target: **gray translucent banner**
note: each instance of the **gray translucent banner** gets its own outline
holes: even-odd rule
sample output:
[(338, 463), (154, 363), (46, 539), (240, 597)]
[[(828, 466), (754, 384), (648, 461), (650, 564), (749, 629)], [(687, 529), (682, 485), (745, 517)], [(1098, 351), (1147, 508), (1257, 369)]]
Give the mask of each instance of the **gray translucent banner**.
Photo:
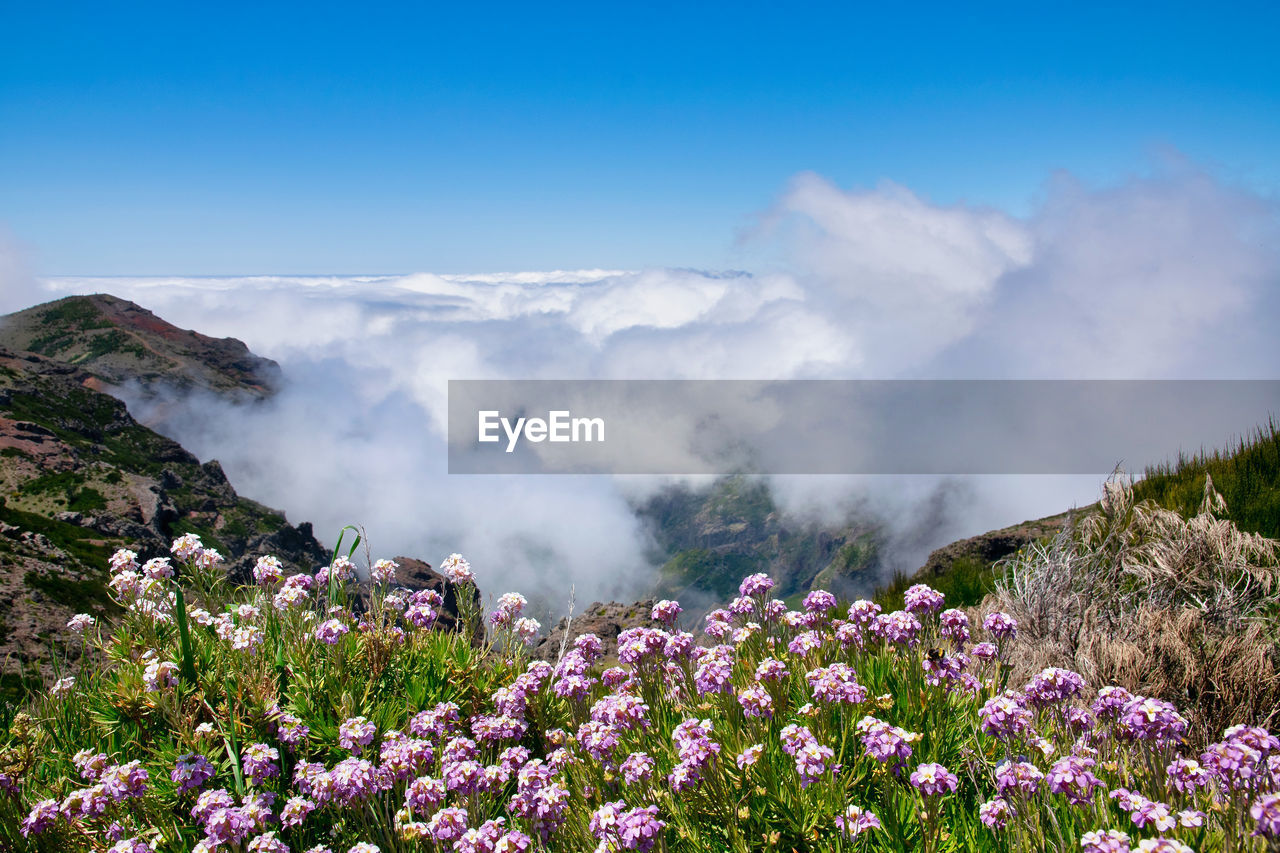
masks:
[(1220, 447), (1264, 424), (1280, 409), (1280, 380), (892, 380), (689, 381), (573, 380), (450, 380), (449, 385), (448, 462), (453, 474), (720, 474), (746, 472), (769, 474), (1106, 474), (1120, 463), (1130, 470), (1192, 452)]

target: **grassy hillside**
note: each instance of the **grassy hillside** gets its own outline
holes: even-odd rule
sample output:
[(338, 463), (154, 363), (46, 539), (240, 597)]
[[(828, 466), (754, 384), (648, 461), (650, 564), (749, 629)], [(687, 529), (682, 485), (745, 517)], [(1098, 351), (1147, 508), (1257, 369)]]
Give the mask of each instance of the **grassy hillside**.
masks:
[(1203, 498), (1206, 476), (1211, 477), (1213, 486), (1227, 502), (1227, 515), (1240, 529), (1280, 539), (1280, 431), (1273, 420), (1233, 447), (1188, 457), (1181, 457), (1176, 461), (1147, 469), (1133, 489), (1138, 500), (1150, 499), (1189, 518), (1197, 512)]

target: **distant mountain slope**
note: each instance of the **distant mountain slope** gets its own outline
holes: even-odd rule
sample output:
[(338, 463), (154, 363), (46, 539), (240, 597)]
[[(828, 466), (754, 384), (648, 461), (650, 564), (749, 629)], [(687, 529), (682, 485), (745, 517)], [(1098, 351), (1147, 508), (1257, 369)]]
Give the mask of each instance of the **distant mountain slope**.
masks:
[(234, 338), (218, 339), (178, 328), (132, 302), (104, 294), (69, 297), (0, 317), (0, 345), (15, 351), (29, 351), (78, 367), (109, 384), (138, 383), (145, 389), (159, 383), (183, 389), (199, 389), (251, 400), (270, 396), (279, 385), (281, 371), (275, 362), (252, 354), (244, 343)]
[(767, 572), (778, 582), (777, 595), (786, 598), (797, 597), (812, 588), (826, 588), (845, 594), (870, 594), (880, 573), (881, 531), (875, 523), (851, 518), (843, 525), (825, 526), (787, 514), (774, 503), (767, 481), (745, 477), (727, 477), (707, 489), (671, 487), (644, 501), (635, 511), (648, 527), (655, 545), (654, 562), (661, 564), (655, 598), (679, 598), (685, 607), (720, 606), (735, 596), (742, 577), (755, 572)]
[(116, 547), (135, 548), (143, 558), (164, 554), (174, 536), (193, 531), (226, 556), (233, 573), (244, 575), (258, 555), (272, 553), (296, 570), (311, 570), (329, 558), (307, 524), (291, 527), (283, 514), (237, 495), (215, 460), (204, 464), (176, 443), (135, 422), (122, 402), (100, 391), (100, 375), (43, 356), (0, 348), (0, 670), (10, 689), (24, 665), (43, 662), (47, 653), (45, 638), (77, 611), (106, 612), (112, 607), (105, 586), (107, 558)]

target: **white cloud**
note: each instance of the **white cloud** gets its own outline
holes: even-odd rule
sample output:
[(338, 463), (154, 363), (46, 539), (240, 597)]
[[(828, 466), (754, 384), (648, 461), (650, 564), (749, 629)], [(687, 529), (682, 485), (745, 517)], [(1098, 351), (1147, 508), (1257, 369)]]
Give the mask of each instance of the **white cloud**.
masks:
[[(119, 279), (63, 278), (48, 283), (59, 292), (107, 291), (137, 301), (178, 325), (245, 340), (255, 352), (278, 359), (294, 382), (275, 403), (244, 413), (197, 409), (176, 428), (200, 455), (219, 457), (242, 492), (315, 522), (322, 535), (352, 521), (366, 523), (376, 546), (428, 557), (460, 549), (518, 588), (579, 586), (580, 596), (606, 595), (620, 578), (643, 579), (642, 540), (622, 494), (644, 486), (565, 478), (448, 478), (444, 473), (445, 382), (450, 378), (822, 378), (959, 376), (1122, 377), (1266, 376), (1278, 360), (1276, 205), (1182, 166), (1114, 187), (1092, 190), (1064, 177), (1049, 183), (1044, 203), (1027, 219), (964, 205), (938, 206), (896, 185), (846, 192), (814, 175), (799, 176), (784, 192), (757, 239), (780, 247), (786, 264), (771, 273), (714, 275), (690, 270), (566, 271), (474, 275)], [(960, 526), (941, 524), (911, 554), (968, 533), (1093, 499), (1093, 486), (1077, 479), (970, 487)], [(844, 506), (869, 492), (867, 482), (820, 479), (780, 487), (779, 496), (793, 508)], [(906, 516), (939, 486), (878, 481), (870, 489), (884, 514)], [(1013, 489), (1027, 514), (997, 497)]]

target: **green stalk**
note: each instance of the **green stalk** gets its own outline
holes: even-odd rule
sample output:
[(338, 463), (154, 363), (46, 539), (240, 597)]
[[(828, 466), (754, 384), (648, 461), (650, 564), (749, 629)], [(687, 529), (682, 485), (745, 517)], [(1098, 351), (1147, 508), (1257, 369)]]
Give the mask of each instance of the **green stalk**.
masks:
[(192, 687), (198, 686), (198, 679), (194, 663), (194, 657), (190, 637), (188, 620), (183, 592), (180, 586), (177, 585), (175, 606), (176, 610), (176, 619), (179, 631), (179, 642), (181, 654), (180, 673), (182, 681)]

